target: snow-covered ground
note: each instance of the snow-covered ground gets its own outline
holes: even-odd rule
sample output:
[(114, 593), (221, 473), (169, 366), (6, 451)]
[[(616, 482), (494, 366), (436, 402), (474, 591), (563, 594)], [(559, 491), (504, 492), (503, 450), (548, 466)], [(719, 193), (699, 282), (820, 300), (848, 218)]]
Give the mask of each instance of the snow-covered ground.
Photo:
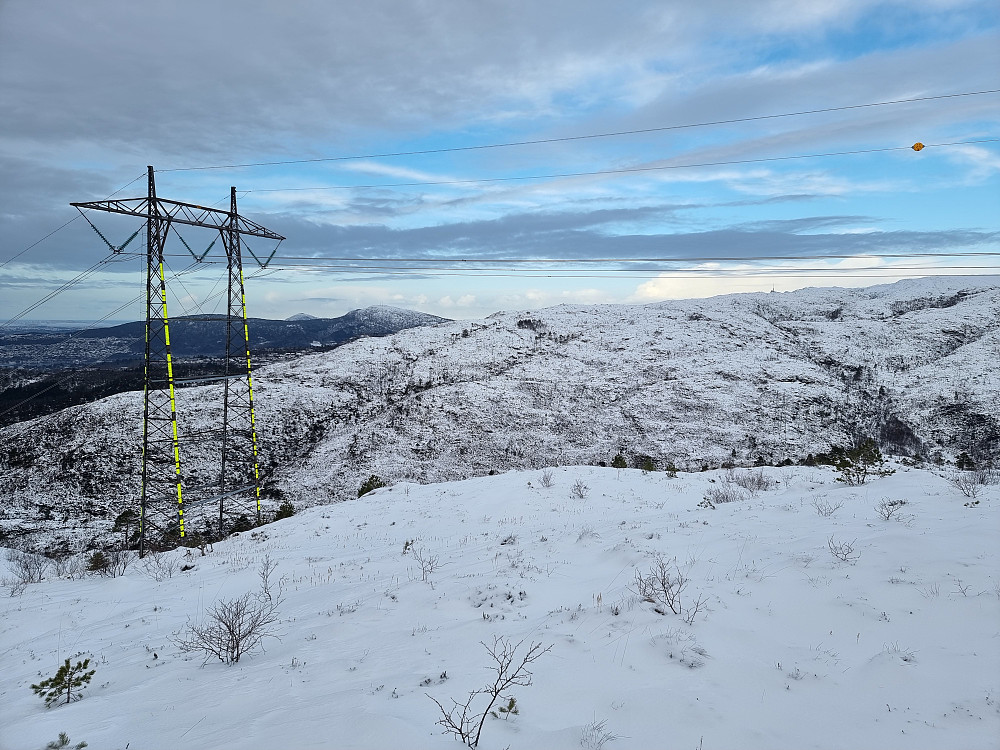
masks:
[[(895, 474), (855, 488), (836, 482), (832, 468), (762, 469), (774, 485), (738, 501), (709, 507), (704, 495), (727, 484), (723, 470), (678, 475), (566, 465), (551, 470), (551, 487), (540, 469), (440, 484), (397, 484), (356, 500), (314, 508), (200, 551), (166, 553), (193, 568), (157, 582), (136, 563), (121, 579), (45, 580), (0, 601), (0, 749), (39, 750), (61, 732), (96, 749), (339, 748), (456, 748), (435, 722), (441, 714), (430, 698), (463, 701), (491, 678), (485, 644), (498, 636), (552, 648), (532, 665), (533, 685), (514, 689), (519, 715), (486, 720), (480, 748), (598, 748), (595, 721), (616, 737), (605, 748), (768, 748), (997, 748), (1000, 736), (1000, 485), (985, 487), (975, 503), (933, 472), (898, 466)], [(278, 639), (230, 667), (180, 652), (173, 639), (217, 602), (257, 588), (260, 563), (269, 556), (285, 585)], [(635, 575), (648, 573), (658, 557), (677, 566), (690, 580), (680, 603), (687, 612), (700, 596), (708, 607), (686, 623), (684, 615), (659, 614), (636, 594)], [(48, 710), (28, 685), (53, 674), (64, 658), (90, 656), (97, 673), (79, 702)], [(853, 560), (839, 561), (828, 548), (831, 540), (854, 545)], [(889, 521), (874, 507), (884, 499), (907, 501)], [(417, 556), (439, 562), (424, 578)]]

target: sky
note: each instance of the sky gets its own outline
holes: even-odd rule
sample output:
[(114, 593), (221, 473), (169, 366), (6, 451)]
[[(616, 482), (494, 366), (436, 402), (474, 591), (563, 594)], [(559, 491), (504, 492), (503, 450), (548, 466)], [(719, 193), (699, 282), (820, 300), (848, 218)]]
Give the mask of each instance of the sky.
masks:
[[(809, 286), (860, 286), (927, 274), (997, 273), (1000, 248), (1000, 6), (993, 0), (678, 2), (515, 1), (211, 2), (139, 3), (0, 0), (0, 326), (13, 319), (125, 320), (145, 317), (143, 235), (115, 254), (69, 203), (146, 195), (145, 167), (153, 165), (160, 198), (225, 208), (235, 185), (240, 214), (286, 237), (265, 269), (244, 251), (248, 315), (278, 319), (302, 312), (326, 318), (379, 303), (461, 319), (564, 303), (637, 303), (745, 291), (780, 291)], [(170, 315), (223, 311), (224, 255), (218, 241), (200, 265), (193, 262), (215, 239), (210, 230), (181, 227), (166, 247)], [(87, 217), (116, 248), (142, 226), (136, 218), (89, 211)], [(275, 244), (250, 238), (248, 251), (265, 261)]]

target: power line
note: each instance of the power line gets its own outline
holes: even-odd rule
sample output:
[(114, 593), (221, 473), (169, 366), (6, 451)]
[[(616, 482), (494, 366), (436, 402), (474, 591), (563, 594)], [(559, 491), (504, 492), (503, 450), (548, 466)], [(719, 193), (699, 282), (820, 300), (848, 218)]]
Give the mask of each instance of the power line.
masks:
[(39, 307), (88, 277), (105, 265), (115, 262), (121, 262), (113, 260), (115, 255), (113, 252), (100, 261), (63, 284), (23, 310), (10, 319), (0, 325), (0, 330), (8, 327)]
[[(81, 214), (77, 215), (22, 250), (7, 260), (0, 264), (0, 270), (7, 265), (23, 255), (33, 248), (80, 218)], [(107, 199), (111, 198), (118, 193), (130, 186), (146, 174), (144, 172), (109, 195)]]
[[(676, 262), (737, 262), (813, 260), (872, 258), (942, 258), (965, 257), (991, 257), (1000, 256), (1000, 251), (980, 252), (904, 253), (821, 254), (802, 257), (775, 255), (729, 256), (697, 256), (613, 257), (594, 258), (589, 257), (537, 258), (490, 258), (480, 259), (455, 257), (449, 258), (403, 257), (380, 258), (366, 257), (298, 256), (275, 256), (274, 261), (290, 260), (349, 262), (403, 262), (476, 264), (481, 263), (529, 264), (534, 263), (637, 263)], [(185, 257), (179, 254), (173, 257)]]
[[(306, 187), (254, 189), (246, 192), (260, 193), (314, 191), (388, 188), (492, 183), (637, 173), (704, 167), (725, 166), (854, 155), (900, 151), (917, 150), (912, 145), (880, 148), (850, 150), (844, 151), (732, 160), (622, 168), (592, 171), (518, 176), (396, 183), (345, 185), (334, 185)], [(1000, 142), (1000, 137), (974, 140), (928, 144), (921, 144), (921, 149), (993, 142)]]
[(639, 129), (519, 141), (419, 150), (298, 159), (165, 169), (159, 172), (223, 170), (250, 167), (273, 166), (409, 156), (473, 151), (616, 137), (695, 128), (775, 119), (893, 105), (1000, 93), (1000, 89), (927, 96), (781, 113), (655, 127)]
[(789, 275), (804, 278), (834, 278), (846, 275), (862, 278), (871, 277), (864, 271), (884, 271), (884, 275), (894, 275), (897, 271), (916, 272), (931, 272), (938, 276), (942, 270), (967, 270), (1000, 272), (1000, 267), (982, 266), (950, 266), (946, 269), (935, 266), (888, 266), (874, 269), (854, 268), (819, 268), (801, 267), (701, 268), (652, 270), (645, 272), (604, 270), (600, 272), (591, 271), (576, 273), (574, 269), (540, 272), (535, 269), (490, 269), (479, 272), (456, 268), (435, 268), (431, 269), (390, 267), (377, 269), (367, 269), (330, 265), (276, 265), (271, 270), (296, 270), (359, 275), (411, 276), (427, 270), (432, 276), (479, 278), (560, 278), (615, 279), (686, 278), (693, 276), (707, 276), (712, 277)]

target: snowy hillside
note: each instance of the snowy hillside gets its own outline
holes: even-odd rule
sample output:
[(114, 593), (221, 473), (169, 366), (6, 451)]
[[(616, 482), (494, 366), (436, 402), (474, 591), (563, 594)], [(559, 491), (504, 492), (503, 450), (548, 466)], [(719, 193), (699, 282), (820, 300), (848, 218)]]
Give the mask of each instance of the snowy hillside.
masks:
[[(259, 429), (268, 484), (302, 507), (354, 498), (363, 479), (374, 473), (389, 481), (441, 481), (553, 465), (609, 463), (620, 450), (634, 467), (646, 457), (684, 469), (796, 461), (859, 437), (875, 437), (887, 453), (945, 461), (965, 452), (980, 462), (1000, 459), (1000, 277), (953, 277), (916, 280), (858, 290), (808, 289), (789, 293), (749, 294), (639, 306), (561, 306), (531, 313), (503, 312), (477, 322), (453, 322), (355, 342), (336, 350), (262, 367), (255, 375)], [(1, 523), (8, 537), (43, 546), (61, 538), (75, 548), (102, 540), (114, 516), (137, 497), (141, 394), (131, 392), (0, 430), (0, 490), (8, 500)], [(217, 423), (221, 407), (218, 386), (180, 389), (181, 433)], [(181, 446), (184, 471), (202, 471), (210, 458), (192, 446)]]
[[(678, 475), (582, 466), (520, 472), (447, 484), (400, 484), (345, 503), (311, 509), (200, 551), (177, 550), (128, 568), (123, 578), (46, 579), (0, 601), (0, 749), (39, 750), (61, 732), (94, 748), (151, 750), (413, 748), (460, 748), (435, 722), (442, 717), (432, 698), (449, 707), (495, 677), (484, 644), (523, 642), (516, 658), (536, 643), (552, 649), (530, 665), (533, 685), (512, 688), (517, 715), (486, 717), (480, 748), (546, 748), (551, 750), (653, 748), (768, 750), (842, 748), (986, 750), (1000, 738), (1000, 485), (987, 486), (975, 504), (931, 472), (898, 466), (895, 475), (854, 488), (837, 482), (831, 468), (764, 468), (752, 496), (719, 471)], [(285, 588), (272, 638), (232, 666), (184, 652), (178, 646), (218, 603), (258, 589), (260, 565), (269, 557)], [(78, 703), (47, 709), (29, 686), (54, 673), (64, 659), (89, 659), (97, 672)], [(656, 568), (658, 559), (688, 580), (675, 614), (662, 604), (643, 600), (636, 580)], [(744, 499), (711, 507), (702, 498), (720, 488), (736, 489)], [(897, 509), (886, 519), (878, 508), (884, 501)], [(748, 469), (729, 476), (748, 484)], [(843, 561), (830, 550), (852, 547)], [(473, 713), (486, 709), (481, 696), (472, 705)]]

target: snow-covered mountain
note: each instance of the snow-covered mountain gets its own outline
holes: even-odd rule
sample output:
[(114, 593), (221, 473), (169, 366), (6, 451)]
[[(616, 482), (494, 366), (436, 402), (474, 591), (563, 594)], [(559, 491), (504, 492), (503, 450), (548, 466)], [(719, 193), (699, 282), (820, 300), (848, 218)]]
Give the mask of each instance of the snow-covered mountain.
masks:
[[(0, 366), (38, 368), (45, 370), (91, 366), (101, 363), (141, 362), (145, 349), (145, 322), (137, 321), (110, 327), (87, 329), (71, 332), (46, 329), (0, 333)], [(250, 346), (253, 351), (268, 350), (286, 351), (306, 350), (313, 346), (334, 346), (361, 336), (384, 336), (404, 329), (441, 323), (447, 319), (411, 310), (380, 305), (354, 310), (335, 318), (320, 318), (299, 314), (285, 320), (249, 319)], [(224, 356), (226, 351), (226, 316), (217, 315), (179, 316), (171, 320), (171, 336), (174, 356), (182, 358)]]
[[(635, 465), (645, 457), (689, 471), (724, 465), (796, 461), (859, 437), (875, 437), (886, 452), (942, 461), (964, 452), (977, 461), (1000, 459), (1000, 277), (952, 277), (915, 280), (857, 290), (810, 289), (787, 293), (748, 294), (638, 306), (562, 306), (534, 312), (500, 312), (484, 320), (419, 328), (260, 368), (254, 376), (259, 429), (267, 480), (301, 507), (353, 498), (364, 478), (376, 473), (388, 481), (438, 481), (551, 465), (608, 463), (619, 450)], [(141, 393), (126, 393), (0, 430), (0, 490), (6, 498), (2, 526), (9, 537), (42, 530), (47, 544), (52, 533), (81, 545), (106, 533), (114, 516), (137, 497)], [(217, 385), (179, 390), (182, 434), (217, 422), (221, 407)], [(196, 446), (182, 446), (183, 469), (192, 471), (208, 465)]]

